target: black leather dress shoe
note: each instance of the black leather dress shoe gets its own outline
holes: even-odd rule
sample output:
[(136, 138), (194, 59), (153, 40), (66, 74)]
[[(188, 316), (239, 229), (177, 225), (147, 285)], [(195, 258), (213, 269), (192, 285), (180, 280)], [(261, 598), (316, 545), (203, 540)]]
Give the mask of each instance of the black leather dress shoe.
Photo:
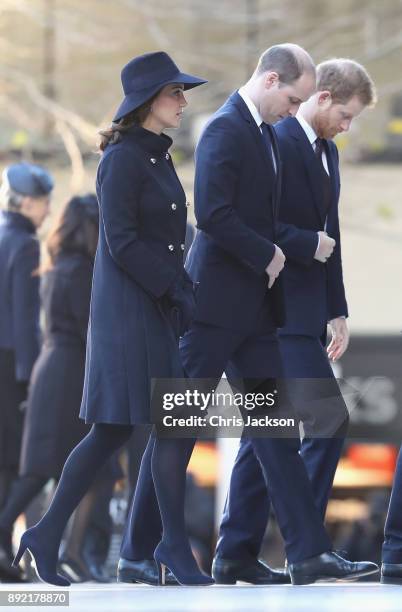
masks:
[(285, 570), (274, 570), (260, 560), (256, 559), (255, 561), (247, 562), (221, 558), (223, 557), (215, 556), (212, 566), (212, 575), (217, 584), (234, 584), (238, 581), (259, 585), (290, 584), (290, 578), (289, 573)]
[(293, 585), (301, 585), (324, 581), (335, 581), (339, 580), (352, 581), (364, 576), (372, 575), (380, 570), (375, 563), (369, 562), (352, 562), (345, 559), (333, 551), (329, 551), (298, 563), (289, 564), (289, 568), (291, 579)]
[(402, 564), (386, 563), (382, 563), (381, 568), (381, 577), (380, 582), (383, 584), (387, 584), (402, 585)]
[[(122, 558), (120, 558), (118, 563), (117, 574), (117, 581), (127, 583), (142, 583), (154, 586), (158, 586), (158, 573), (156, 564), (154, 560), (148, 560), (134, 561)], [(166, 567), (165, 582), (165, 586), (177, 586), (178, 583), (172, 573)]]

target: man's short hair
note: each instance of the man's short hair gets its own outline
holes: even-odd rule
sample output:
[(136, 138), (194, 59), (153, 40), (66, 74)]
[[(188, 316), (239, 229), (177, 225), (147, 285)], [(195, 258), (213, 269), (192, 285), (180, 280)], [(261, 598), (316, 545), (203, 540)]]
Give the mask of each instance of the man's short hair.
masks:
[(360, 64), (354, 60), (341, 58), (335, 58), (320, 63), (317, 67), (317, 91), (330, 91), (333, 102), (342, 104), (346, 104), (352, 97), (357, 96), (363, 105), (371, 107), (375, 105), (377, 99), (375, 86), (373, 81), (365, 68)]
[(315, 65), (310, 55), (302, 48), (297, 45), (288, 43), (272, 46), (262, 53), (257, 64), (256, 73), (257, 76), (265, 72), (273, 71), (277, 73), (281, 82), (285, 84), (289, 84), (299, 79), (304, 72), (309, 72), (315, 77)]

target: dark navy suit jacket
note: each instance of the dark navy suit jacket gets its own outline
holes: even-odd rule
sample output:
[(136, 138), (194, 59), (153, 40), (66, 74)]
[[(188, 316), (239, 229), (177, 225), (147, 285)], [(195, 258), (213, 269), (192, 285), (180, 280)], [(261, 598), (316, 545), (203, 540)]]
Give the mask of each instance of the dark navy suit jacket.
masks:
[[(277, 175), (273, 167), (271, 154), (256, 123), (241, 96), (236, 91), (212, 117), (204, 130), (196, 150), (195, 197), (195, 210), (198, 231), (186, 263), (186, 268), (193, 281), (198, 283), (195, 320), (242, 332), (251, 332), (261, 325), (265, 313), (271, 313), (271, 318), (266, 317), (265, 324), (269, 329), (283, 324), (283, 305), (281, 283), (277, 279), (272, 290), (268, 290), (268, 277), (265, 271), (274, 254), (276, 235), (276, 221), (281, 179), (281, 166), (275, 141)], [(313, 232), (300, 230), (290, 227), (283, 227), (281, 231), (283, 243), (289, 243), (293, 255), (303, 257), (306, 252), (313, 252), (317, 239)]]
[[(326, 231), (337, 243), (332, 255), (325, 264), (315, 261), (313, 253), (310, 259), (302, 260), (294, 257), (279, 237), (278, 243), (287, 257), (285, 268), (282, 274), (285, 295), (286, 311), (286, 324), (280, 333), (320, 336), (325, 332), (327, 321), (340, 316), (347, 316), (348, 312), (343, 281), (338, 210), (340, 183), (337, 147), (332, 141), (325, 141), (325, 148), (331, 182), (331, 191), (332, 197), (327, 219)], [(326, 216), (323, 206), (322, 181), (318, 164), (314, 151), (302, 127), (296, 118), (287, 118), (275, 125), (282, 163), (282, 185), (279, 218), (284, 224), (293, 224), (302, 229), (317, 232), (324, 229)]]

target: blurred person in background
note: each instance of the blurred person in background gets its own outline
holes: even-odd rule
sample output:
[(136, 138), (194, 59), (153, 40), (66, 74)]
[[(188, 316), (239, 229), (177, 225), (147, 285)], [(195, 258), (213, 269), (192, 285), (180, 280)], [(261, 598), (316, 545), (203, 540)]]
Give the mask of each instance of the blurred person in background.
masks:
[[(22, 404), (26, 398), (28, 384), (33, 366), (40, 350), (40, 329), (39, 324), (40, 308), (38, 271), (40, 260), (40, 246), (36, 233), (49, 213), (50, 198), (54, 184), (52, 176), (43, 167), (24, 162), (11, 165), (3, 171), (0, 193), (0, 202), (2, 209), (0, 213), (0, 509), (5, 506), (12, 482), (17, 478), (24, 416)], [(0, 551), (0, 563), (8, 564), (11, 554), (11, 538), (3, 539)]]
[[(279, 331), (280, 348), (291, 401), (304, 425), (304, 435), (301, 445), (301, 453), (311, 482), (316, 505), (323, 521), (348, 425), (348, 412), (330, 364), (340, 358), (347, 348), (349, 339), (347, 324), (348, 311), (343, 280), (338, 209), (340, 186), (338, 150), (332, 139), (338, 134), (348, 131), (353, 120), (366, 108), (375, 105), (376, 96), (374, 83), (364, 67), (351, 59), (332, 59), (317, 65), (317, 91), (301, 105), (296, 115), (282, 120), (275, 125), (282, 167), (282, 189), (278, 220), (302, 232), (310, 231), (314, 237), (311, 247), (301, 256), (294, 248), (293, 240), (282, 241), (280, 233), (277, 241), (288, 259), (282, 276), (285, 296), (286, 323)], [(220, 530), (214, 566), (216, 581), (223, 581), (244, 575), (244, 566), (239, 559), (250, 559), (249, 565), (256, 564), (267, 524), (271, 504), (264, 475), (249, 441), (243, 439), (232, 475), (230, 489)], [(331, 328), (332, 340), (326, 349), (327, 325)]]
[(381, 583), (388, 584), (402, 585), (402, 447), (398, 456), (392, 491), (385, 526), (385, 534), (382, 550)]
[[(66, 587), (70, 582), (57, 573), (58, 551), (63, 532), (70, 516), (109, 457), (129, 440), (136, 425), (151, 422), (151, 378), (183, 378), (183, 373), (177, 340), (188, 328), (194, 312), (194, 291), (192, 281), (184, 274), (183, 257), (187, 212), (186, 197), (168, 151), (173, 140), (162, 132), (168, 128), (178, 128), (187, 103), (183, 91), (203, 84), (205, 80), (181, 72), (171, 58), (163, 51), (134, 57), (123, 69), (121, 76), (125, 96), (109, 129), (103, 131), (101, 145), (102, 154), (97, 173), (97, 193), (100, 209), (99, 240), (94, 269), (81, 417), (92, 424), (90, 432), (70, 454), (51, 504), (41, 521), (24, 533), (14, 563), (18, 564), (27, 548), (35, 559), (37, 572), (43, 581)], [(184, 523), (184, 504), (186, 469), (191, 452), (186, 441), (153, 436), (150, 441), (152, 461), (152, 477), (162, 517), (163, 537), (152, 554), (158, 565), (160, 584), (165, 584), (167, 568), (171, 570), (180, 584), (212, 584), (213, 580), (200, 571), (191, 551)], [(145, 521), (143, 531), (149, 527)]]
[[(91, 194), (81, 197), (73, 197), (67, 204), (47, 240), (48, 262), (41, 269), (42, 274), (40, 295), (45, 317), (45, 337), (39, 356), (34, 366), (29, 388), (20, 462), (19, 478), (14, 481), (7, 499), (0, 513), (0, 577), (6, 579), (20, 570), (12, 567), (8, 547), (14, 522), (51, 478), (59, 479), (65, 461), (72, 449), (88, 432), (88, 427), (78, 418), (83, 386), (87, 330), (89, 315), (93, 265), (98, 237), (98, 208), (96, 196)], [(62, 569), (77, 581), (94, 577), (82, 561), (80, 551), (88, 522), (98, 494), (113, 476), (113, 468), (109, 465), (109, 474), (101, 474), (76, 513), (61, 563)]]

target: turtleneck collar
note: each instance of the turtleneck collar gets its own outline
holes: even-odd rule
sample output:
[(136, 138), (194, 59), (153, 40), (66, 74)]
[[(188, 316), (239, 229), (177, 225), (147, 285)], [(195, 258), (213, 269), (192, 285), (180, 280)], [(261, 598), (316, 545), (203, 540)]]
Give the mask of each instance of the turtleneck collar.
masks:
[(145, 150), (151, 154), (156, 155), (161, 155), (166, 153), (174, 141), (165, 134), (159, 135), (140, 126), (133, 126), (123, 134), (123, 138), (129, 138), (136, 142)]
[(15, 211), (3, 210), (1, 213), (3, 217), (9, 225), (20, 228), (32, 234), (36, 233), (36, 228), (29, 218)]

